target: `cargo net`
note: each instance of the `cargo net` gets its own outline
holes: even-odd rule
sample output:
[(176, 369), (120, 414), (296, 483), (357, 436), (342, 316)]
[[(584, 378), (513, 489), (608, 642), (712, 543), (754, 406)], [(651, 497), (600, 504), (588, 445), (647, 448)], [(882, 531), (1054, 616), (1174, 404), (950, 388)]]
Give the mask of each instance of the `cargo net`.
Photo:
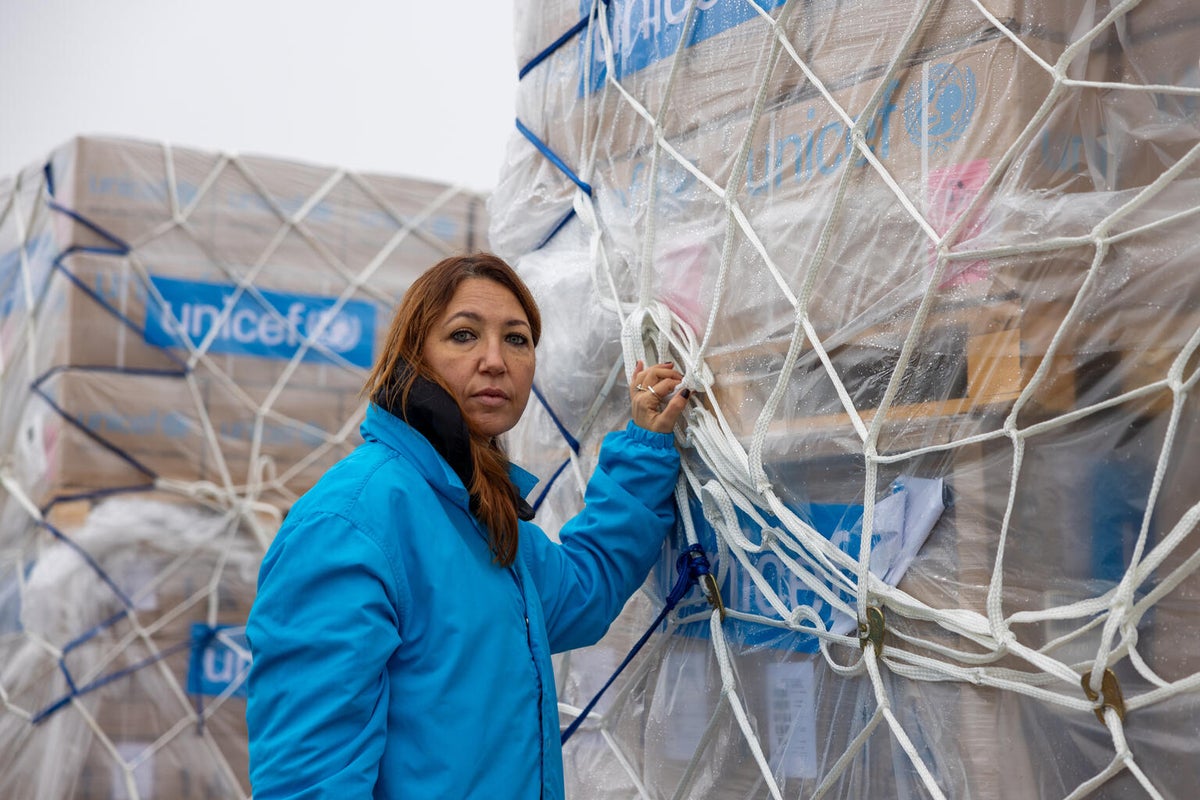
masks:
[(513, 455), (551, 478), (539, 497), (543, 525), (573, 512), (600, 434), (626, 413), (624, 379), (637, 359), (674, 361), (695, 393), (678, 439), (685, 457), (677, 497), (683, 520), (650, 600), (640, 595), (601, 645), (558, 662), (563, 726), (573, 723), (660, 606), (683, 548), (699, 544), (714, 568), (723, 609), (693, 590), (618, 677), (564, 746), (569, 796), (594, 798), (1181, 797), (1197, 784), (1200, 648), (1196, 647), (1200, 508), (1196, 477), (1200, 188), (1200, 69), (1192, 45), (1200, 20), (1179, 3), (1009, 3), (1015, 17), (993, 15), (990, 2), (877, 3), (584, 3), (578, 24), (547, 31), (541, 12), (519, 22), (517, 41), (538, 40), (526, 54), (510, 161), (490, 204), (493, 245), (518, 262), (546, 311), (535, 407), (512, 436)]
[(414, 276), (445, 255), (471, 248), (479, 197), (444, 185), (124, 140), (82, 138), (53, 152), (45, 169), (31, 169), (0, 185), (0, 687), (0, 796), (17, 798), (249, 798), (244, 697), (250, 656), (244, 633), (260, 559), (289, 504), (355, 443), (365, 401), (358, 395), (395, 303)]

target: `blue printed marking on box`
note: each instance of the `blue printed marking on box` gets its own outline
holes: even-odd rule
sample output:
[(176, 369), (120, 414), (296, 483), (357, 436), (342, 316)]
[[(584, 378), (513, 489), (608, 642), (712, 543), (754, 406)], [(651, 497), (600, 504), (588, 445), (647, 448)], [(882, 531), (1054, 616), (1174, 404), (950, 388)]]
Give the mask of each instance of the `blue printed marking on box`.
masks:
[[(620, 79), (674, 54), (683, 38), (688, 5), (687, 0), (620, 0), (611, 3), (608, 12), (610, 35), (614, 50), (613, 59), (615, 78)], [(690, 47), (759, 16), (756, 6), (767, 12), (784, 4), (784, 0), (698, 0), (692, 30), (686, 46)], [(603, 85), (607, 72), (602, 41), (598, 29), (594, 29), (590, 53), (593, 60), (588, 91), (596, 91)], [(581, 14), (586, 16), (591, 13), (592, 0), (580, 0)], [(587, 38), (581, 38), (581, 65), (589, 54)], [(583, 77), (588, 71), (581, 70), (580, 94), (584, 93)]]
[(243, 626), (218, 625), (213, 627), (203, 623), (193, 623), (191, 631), (191, 647), (187, 680), (187, 690), (189, 694), (216, 697), (227, 693), (231, 696), (245, 698), (247, 693), (247, 676), (251, 660), (248, 643)]
[[(833, 627), (835, 611), (793, 573), (773, 552), (747, 553), (747, 558), (787, 607), (811, 606), (824, 623), (826, 629)], [(803, 511), (796, 509), (797, 513), (820, 534), (833, 542), (844, 552), (857, 560), (861, 533), (862, 505), (813, 504)], [(809, 653), (818, 651), (818, 637), (729, 617), (724, 624), (730, 638), (747, 647), (767, 646)], [(720, 591), (727, 608), (772, 619), (781, 619), (762, 591), (739, 564), (722, 570), (714, 559), (713, 572), (722, 576)], [(717, 552), (716, 533), (706, 520), (699, 502), (692, 498), (691, 509), (699, 541), (712, 558)], [(707, 603), (703, 594), (695, 589), (677, 608), (679, 616), (684, 617), (707, 611)], [(710, 635), (707, 620), (680, 625), (679, 634), (706, 639)], [(739, 510), (738, 521), (742, 530), (753, 541), (760, 535), (756, 524)], [(676, 543), (672, 542), (668, 554), (671, 565), (678, 554)], [(854, 597), (841, 591), (841, 599), (853, 607)], [(779, 520), (764, 514), (767, 523), (781, 529)]]
[(220, 326), (208, 348), (209, 352), (251, 356), (290, 361), (306, 340), (319, 330), (319, 335), (301, 359), (307, 362), (329, 362), (333, 360), (314, 345), (319, 345), (355, 366), (369, 368), (373, 362), (376, 310), (373, 303), (351, 299), (335, 310), (336, 297), (257, 290), (266, 305), (250, 292), (240, 294), (229, 313), (223, 313), (238, 288), (233, 284), (203, 282), (151, 276), (151, 281), (169, 308), (169, 312), (154, 301), (149, 303), (144, 338), (147, 343), (160, 347), (183, 347), (185, 338), (195, 346), (203, 342), (220, 320)]
[[(903, 475), (894, 480), (882, 498), (875, 502), (868, 564), (871, 574), (888, 585), (896, 587), (942, 515), (947, 501), (944, 480)], [(849, 614), (835, 609), (795, 574), (779, 556), (769, 551), (746, 554), (746, 559), (788, 611), (806, 607), (821, 621), (822, 629), (838, 635), (851, 635), (858, 622)], [(860, 505), (813, 504), (791, 510), (856, 564), (862, 542), (864, 508)], [(820, 644), (817, 636), (790, 628), (729, 617), (723, 625), (731, 638), (747, 647), (765, 646), (814, 653)], [(719, 563), (712, 566), (722, 578), (721, 591), (726, 607), (767, 620), (785, 621), (769, 602), (765, 592), (738, 562), (722, 572)], [(822, 581), (844, 606), (853, 610), (857, 602), (849, 587), (853, 587), (856, 568), (841, 568), (849, 582), (833, 584), (814, 570), (811, 581)], [(699, 503), (693, 499), (691, 509), (699, 540), (711, 556), (718, 553), (715, 532), (706, 521)], [(693, 593), (677, 608), (680, 617), (704, 613), (706, 602), (700, 593)], [(750, 517), (738, 511), (737, 523), (750, 542), (760, 538), (761, 532)], [(710, 629), (704, 621), (682, 625), (679, 632), (684, 636), (707, 637)], [(802, 564), (816, 560), (799, 545), (800, 552), (791, 552), (792, 560)], [(760, 510), (767, 525), (779, 529), (779, 521)], [(673, 564), (679, 548), (667, 547), (668, 564)], [(812, 620), (800, 623), (811, 630)], [(779, 541), (784, 550), (795, 547)], [(659, 571), (664, 580), (669, 570)]]

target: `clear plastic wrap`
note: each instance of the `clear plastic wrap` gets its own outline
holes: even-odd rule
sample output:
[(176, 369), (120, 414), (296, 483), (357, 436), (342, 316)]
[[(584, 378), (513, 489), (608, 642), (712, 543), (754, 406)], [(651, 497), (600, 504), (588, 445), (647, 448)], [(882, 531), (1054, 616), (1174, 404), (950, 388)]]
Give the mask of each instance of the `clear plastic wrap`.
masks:
[(4, 662), (0, 675), (8, 708), (0, 718), (0, 740), (5, 743), (0, 785), (6, 796), (35, 798), (236, 797), (248, 795), (244, 700), (249, 651), (241, 632), (253, 598), (261, 546), (234, 514), (216, 514), (194, 506), (120, 497), (99, 505), (68, 537), (49, 540), (30, 552), (21, 580), (18, 625), (4, 630)]
[(55, 150), (46, 162), (0, 182), (0, 798), (127, 800), (249, 797), (243, 698), (249, 653), (241, 631), (252, 601), (258, 563), (289, 504), (356, 443), (364, 402), (360, 392), (398, 300), (413, 278), (444, 256), (481, 247), (486, 223), (481, 196), (448, 185), (256, 157), (222, 155), (144, 141), (83, 137)]
[[(652, 620), (675, 576), (674, 553), (698, 540), (714, 563), (729, 613), (722, 622), (694, 589), (565, 747), (569, 795), (576, 798), (943, 797), (969, 798), (1190, 796), (1200, 779), (1193, 735), (1200, 721), (1197, 459), (1200, 221), (1200, 8), (1182, 0), (1133, 3), (942, 0), (931, 2), (587, 2), (532, 5), (517, 15), (520, 126), (490, 205), (492, 247), (518, 264), (548, 314), (537, 377), (541, 400), (509, 438), (513, 456), (545, 478), (539, 518), (550, 529), (575, 510), (600, 437), (623, 418), (626, 372), (638, 357), (673, 359), (696, 392), (678, 437), (686, 462), (680, 492), (685, 519), (653, 580), (601, 644), (559, 662), (565, 726)], [(921, 480), (938, 480), (945, 491), (930, 530), (888, 520), (897, 495)], [(927, 534), (906, 566), (888, 543)], [(881, 649), (858, 635), (882, 609)]]

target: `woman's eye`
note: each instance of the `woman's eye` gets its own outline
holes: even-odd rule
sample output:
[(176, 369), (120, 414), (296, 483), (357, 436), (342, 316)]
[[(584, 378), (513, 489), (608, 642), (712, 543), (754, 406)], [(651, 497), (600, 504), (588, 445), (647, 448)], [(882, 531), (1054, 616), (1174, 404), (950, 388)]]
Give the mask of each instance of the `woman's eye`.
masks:
[(506, 340), (510, 344), (524, 347), (528, 342), (528, 338), (522, 334), (514, 334), (516, 333), (507, 335)]
[(461, 329), (452, 333), (451, 336), (452, 340), (462, 343), (469, 342), (475, 338), (473, 332), (465, 329)]

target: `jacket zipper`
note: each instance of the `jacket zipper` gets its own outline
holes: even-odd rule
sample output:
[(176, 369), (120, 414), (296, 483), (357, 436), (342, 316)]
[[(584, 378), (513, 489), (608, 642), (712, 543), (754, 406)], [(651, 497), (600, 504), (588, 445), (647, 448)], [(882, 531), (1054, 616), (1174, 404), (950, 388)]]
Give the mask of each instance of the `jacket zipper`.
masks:
[(509, 570), (513, 577), (520, 596), (525, 627), (527, 649), (529, 653), (535, 676), (537, 680), (538, 700), (537, 711), (539, 755), (538, 763), (539, 771), (539, 798), (545, 798), (545, 747), (544, 690), (543, 679), (533, 647), (527, 601), (523, 581), (515, 566), (510, 566)]

